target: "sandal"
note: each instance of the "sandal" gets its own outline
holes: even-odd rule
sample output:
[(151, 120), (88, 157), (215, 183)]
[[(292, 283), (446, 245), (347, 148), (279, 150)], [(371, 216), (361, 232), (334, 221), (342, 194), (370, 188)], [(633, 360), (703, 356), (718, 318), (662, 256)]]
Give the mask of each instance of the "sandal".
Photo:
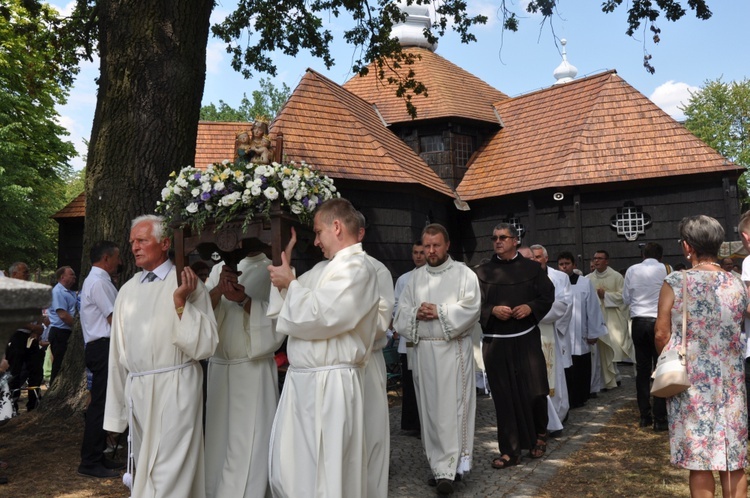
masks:
[(492, 460), (491, 464), (492, 468), (497, 469), (503, 469), (514, 466), (518, 465), (520, 463), (521, 459), (520, 455), (513, 457), (509, 455), (505, 454), (499, 457)]
[(543, 434), (537, 434), (537, 440), (536, 445), (530, 450), (529, 455), (532, 458), (537, 459), (543, 457), (546, 452), (547, 444), (547, 433)]

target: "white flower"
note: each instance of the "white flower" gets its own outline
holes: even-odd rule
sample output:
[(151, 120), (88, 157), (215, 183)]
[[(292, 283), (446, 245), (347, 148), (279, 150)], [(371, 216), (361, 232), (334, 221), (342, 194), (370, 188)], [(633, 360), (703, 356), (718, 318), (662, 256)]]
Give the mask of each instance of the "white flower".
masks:
[(264, 191), (264, 195), (270, 200), (274, 200), (278, 198), (279, 195), (277, 190), (273, 187), (269, 187)]
[(198, 204), (194, 202), (190, 203), (186, 206), (186, 211), (189, 213), (196, 213), (198, 210)]
[(251, 194), (256, 197), (260, 195), (261, 194), (261, 190), (260, 186), (256, 185), (253, 185), (251, 188)]
[(209, 212), (213, 210), (213, 206), (210, 204), (204, 204), (206, 211), (210, 211)]
[(176, 195), (180, 195), (182, 191), (182, 189), (177, 185), (176, 184), (173, 188), (173, 193)]
[(211, 182), (204, 182), (203, 184), (202, 182), (201, 188), (202, 192), (208, 192), (210, 191), (212, 187), (210, 183)]
[(161, 194), (162, 200), (166, 200), (165, 201), (169, 199), (171, 191), (170, 191), (169, 187), (166, 187), (162, 189)]
[(230, 160), (226, 159), (224, 160), (223, 160), (221, 164), (225, 166), (231, 162)]
[(214, 184), (214, 189), (218, 191), (224, 190), (225, 186), (224, 182), (220, 181), (219, 181)]
[(228, 207), (233, 205), (240, 200), (241, 196), (241, 192), (234, 192), (224, 196), (218, 201), (220, 206)]
[(261, 187), (262, 185), (262, 180), (260, 178), (256, 178), (253, 180), (253, 184), (258, 187)]
[(200, 189), (196, 188), (194, 188), (191, 190), (191, 194), (193, 197), (197, 197), (199, 196), (201, 192)]
[(181, 176), (177, 178), (176, 183), (178, 185), (183, 188), (187, 188), (189, 185), (186, 179), (181, 175)]
[(291, 210), (293, 214), (297, 214), (297, 215), (303, 212), (303, 210), (302, 206), (298, 203), (293, 203), (291, 206)]

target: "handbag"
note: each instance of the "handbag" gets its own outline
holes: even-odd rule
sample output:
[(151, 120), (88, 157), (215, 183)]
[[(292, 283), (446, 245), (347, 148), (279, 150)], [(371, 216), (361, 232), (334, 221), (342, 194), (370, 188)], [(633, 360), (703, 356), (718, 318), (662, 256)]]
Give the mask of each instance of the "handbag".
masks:
[(679, 350), (673, 349), (666, 351), (662, 351), (658, 359), (656, 368), (652, 376), (653, 382), (650, 393), (656, 397), (668, 398), (676, 395), (688, 389), (691, 385), (688, 378), (686, 365), (687, 341), (686, 337), (687, 333), (687, 274), (683, 270), (683, 308), (682, 331), (682, 344)]

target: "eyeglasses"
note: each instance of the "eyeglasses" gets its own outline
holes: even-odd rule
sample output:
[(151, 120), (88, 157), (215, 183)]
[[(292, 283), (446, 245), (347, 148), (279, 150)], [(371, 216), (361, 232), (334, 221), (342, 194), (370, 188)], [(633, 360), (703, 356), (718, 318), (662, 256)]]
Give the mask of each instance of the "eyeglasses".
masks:
[(592, 260), (607, 260), (607, 258), (605, 257), (593, 257)]
[(493, 242), (499, 240), (504, 242), (505, 241), (509, 239), (513, 239), (516, 238), (512, 236), (502, 235), (498, 236), (494, 235), (490, 237)]

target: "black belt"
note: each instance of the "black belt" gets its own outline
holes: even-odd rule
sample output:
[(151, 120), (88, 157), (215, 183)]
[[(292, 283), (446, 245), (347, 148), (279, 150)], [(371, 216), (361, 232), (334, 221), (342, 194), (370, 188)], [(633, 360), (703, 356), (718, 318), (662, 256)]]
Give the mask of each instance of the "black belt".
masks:
[(86, 344), (92, 344), (97, 342), (104, 341), (109, 342), (111, 338), (107, 337), (103, 337), (92, 341), (90, 341)]
[(652, 317), (634, 317), (630, 320), (635, 321), (635, 320), (644, 321), (651, 321), (655, 322), (656, 320), (656, 318)]

